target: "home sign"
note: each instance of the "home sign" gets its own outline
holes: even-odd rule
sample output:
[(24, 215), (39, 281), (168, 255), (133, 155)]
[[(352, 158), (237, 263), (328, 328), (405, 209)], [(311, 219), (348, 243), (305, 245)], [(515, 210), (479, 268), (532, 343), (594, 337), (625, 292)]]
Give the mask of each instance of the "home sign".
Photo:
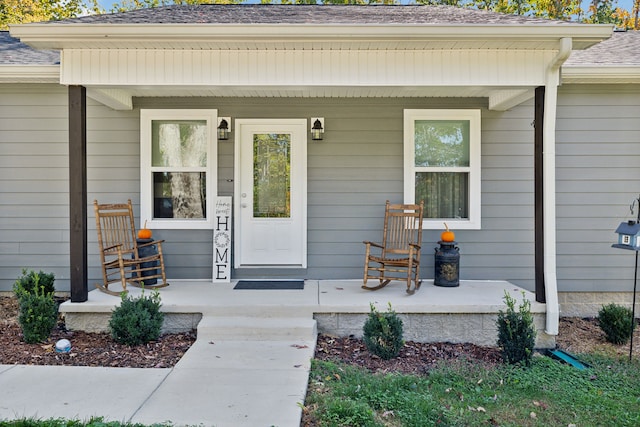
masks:
[(231, 222), (232, 214), (232, 198), (228, 196), (217, 198), (215, 206), (214, 219), (215, 223), (213, 233), (213, 267), (212, 282), (217, 283), (225, 282), (229, 283), (231, 279), (231, 246), (232, 226)]

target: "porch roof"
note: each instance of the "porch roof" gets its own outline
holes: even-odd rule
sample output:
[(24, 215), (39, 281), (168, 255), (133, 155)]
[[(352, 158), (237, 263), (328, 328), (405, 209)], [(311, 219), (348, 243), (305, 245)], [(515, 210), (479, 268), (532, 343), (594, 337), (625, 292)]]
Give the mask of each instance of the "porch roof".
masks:
[(588, 25), (448, 6), (409, 5), (405, 6), (307, 5), (230, 5), (206, 4), (161, 7), (111, 14), (94, 15), (64, 20), (13, 26), (10, 31), (27, 43), (39, 49), (123, 48), (222, 49), (393, 49), (556, 49), (558, 38), (572, 37), (574, 49), (584, 49), (610, 36), (612, 25)]
[(533, 88), (545, 84), (547, 66), (555, 62), (562, 42), (570, 39), (572, 50), (585, 49), (611, 36), (612, 25), (587, 25), (447, 6), (243, 5), (196, 5), (163, 7), (112, 14), (94, 15), (60, 21), (11, 26), (11, 34), (36, 49), (57, 49), (63, 51), (59, 82), (65, 85), (84, 85), (89, 96), (115, 109), (131, 109), (134, 97), (161, 96), (276, 97), (486, 97), (490, 109), (507, 109), (533, 96)]

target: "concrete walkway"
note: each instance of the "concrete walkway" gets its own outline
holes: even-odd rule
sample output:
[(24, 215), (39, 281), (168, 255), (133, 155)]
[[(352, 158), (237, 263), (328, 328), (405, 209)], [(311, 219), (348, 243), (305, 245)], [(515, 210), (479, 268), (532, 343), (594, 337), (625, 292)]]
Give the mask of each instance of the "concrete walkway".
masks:
[[(169, 422), (176, 426), (290, 427), (299, 426), (311, 361), (316, 343), (317, 327), (313, 313), (368, 313), (370, 301), (384, 311), (389, 301), (398, 312), (430, 311), (445, 312), (484, 310), (492, 311), (501, 307), (501, 299), (506, 289), (516, 296), (522, 290), (506, 282), (464, 282), (459, 289), (439, 289), (426, 282), (414, 296), (407, 296), (402, 285), (391, 285), (374, 293), (360, 289), (359, 281), (306, 281), (304, 290), (274, 291), (233, 290), (233, 284), (216, 284), (197, 282), (175, 283), (161, 291), (163, 310), (170, 313), (202, 313), (196, 342), (173, 369), (149, 369), (0, 365), (0, 419), (41, 418), (61, 418), (86, 420), (97, 415), (109, 420), (148, 424)], [(60, 311), (110, 312), (120, 299), (92, 290), (86, 303), (78, 304), (64, 303)], [(140, 291), (134, 288), (130, 291), (134, 295)]]
[[(197, 340), (172, 369), (151, 369), (0, 365), (0, 419), (43, 418), (87, 419), (100, 416), (108, 420), (147, 424), (168, 423), (177, 426), (266, 426), (299, 426), (317, 334), (316, 324), (311, 307), (317, 305), (317, 285), (306, 286), (304, 291), (236, 291), (228, 296), (222, 288), (232, 291), (228, 284), (211, 295), (201, 292), (208, 285), (198, 284), (170, 286), (162, 291), (164, 309), (184, 312), (196, 304), (209, 306), (204, 311), (198, 326)], [(119, 298), (92, 291), (89, 305), (103, 304), (105, 296), (112, 309)], [(244, 300), (242, 309), (228, 299), (226, 305), (221, 305), (227, 297)], [(298, 303), (288, 311), (282, 301)], [(217, 303), (208, 305), (206, 300), (214, 297)], [(191, 302), (180, 299), (191, 294)], [(185, 287), (194, 287), (191, 292), (185, 293)], [(135, 295), (140, 291), (134, 288), (130, 292)], [(179, 293), (173, 286), (182, 286)], [(175, 295), (170, 297), (172, 287)]]

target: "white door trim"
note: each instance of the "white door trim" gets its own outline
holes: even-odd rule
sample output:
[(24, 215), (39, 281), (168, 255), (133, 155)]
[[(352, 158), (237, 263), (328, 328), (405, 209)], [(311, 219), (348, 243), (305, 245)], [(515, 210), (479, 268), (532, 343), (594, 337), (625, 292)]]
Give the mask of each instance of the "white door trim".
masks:
[[(234, 126), (234, 225), (234, 268), (307, 268), (307, 144), (308, 140), (307, 129), (307, 119), (236, 119)], [(247, 237), (248, 225), (243, 224), (243, 211), (252, 206), (252, 201), (242, 195), (252, 192), (253, 182), (243, 182), (242, 158), (243, 138), (247, 136), (247, 132), (251, 132), (255, 127), (265, 126), (265, 132), (275, 132), (275, 128), (281, 127), (277, 132), (296, 132), (297, 137), (291, 141), (291, 165), (292, 217), (295, 209), (299, 210), (296, 214), (300, 248), (300, 259), (294, 263), (285, 260), (281, 263), (272, 261), (261, 263), (243, 261), (243, 250), (248, 248), (243, 247), (243, 237)], [(293, 195), (293, 191), (299, 191), (297, 195)], [(299, 202), (294, 204), (294, 197)]]

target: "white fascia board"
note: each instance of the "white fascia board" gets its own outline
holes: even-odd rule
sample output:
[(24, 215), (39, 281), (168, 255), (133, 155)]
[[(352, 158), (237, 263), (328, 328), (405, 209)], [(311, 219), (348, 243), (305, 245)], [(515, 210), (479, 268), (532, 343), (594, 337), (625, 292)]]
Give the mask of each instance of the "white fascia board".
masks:
[(0, 65), (0, 83), (60, 83), (60, 65)]
[[(199, 86), (214, 87), (243, 86), (291, 86), (308, 87), (331, 86), (461, 86), (491, 86), (524, 88), (544, 84), (546, 66), (554, 55), (553, 51), (469, 50), (365, 50), (356, 52), (347, 50), (279, 50), (274, 52), (255, 50), (232, 50), (94, 49), (65, 49), (60, 82), (66, 85), (80, 85), (109, 88), (116, 87)], [(108, 66), (97, 66), (93, 64), (108, 64)]]
[(564, 66), (562, 69), (562, 77), (563, 83), (612, 83), (616, 84), (635, 83), (640, 83), (640, 66), (604, 66)]
[(186, 45), (197, 42), (214, 44), (221, 41), (234, 41), (238, 43), (274, 42), (328, 41), (346, 43), (366, 41), (373, 45), (377, 42), (394, 40), (413, 41), (442, 40), (469, 41), (477, 44), (478, 39), (500, 41), (511, 40), (518, 41), (533, 40), (541, 43), (567, 37), (574, 38), (574, 48), (584, 48), (610, 37), (614, 26), (606, 24), (589, 25), (579, 24), (494, 25), (402, 24), (371, 25), (365, 24), (351, 25), (269, 24), (116, 24), (35, 24), (11, 25), (11, 35), (38, 49), (57, 49), (99, 46), (126, 47), (132, 43), (146, 42), (150, 45), (169, 46)]

